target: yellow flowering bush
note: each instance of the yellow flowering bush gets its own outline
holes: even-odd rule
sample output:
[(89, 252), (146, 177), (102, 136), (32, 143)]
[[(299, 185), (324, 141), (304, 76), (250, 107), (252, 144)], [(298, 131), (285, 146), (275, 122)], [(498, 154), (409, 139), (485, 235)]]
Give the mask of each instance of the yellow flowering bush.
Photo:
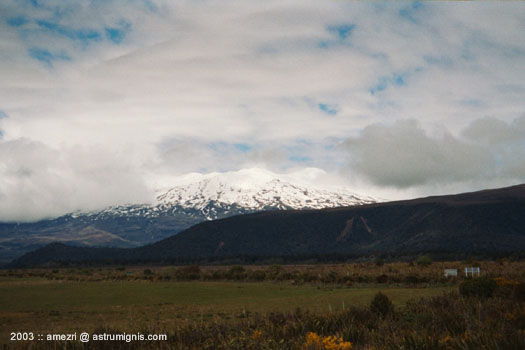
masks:
[(257, 329), (255, 330), (254, 330), (251, 336), (251, 337), (253, 340), (257, 340), (262, 337), (262, 331)]
[(445, 344), (449, 343), (453, 341), (453, 337), (449, 335), (446, 335), (442, 340), (441, 338), (441, 343), (444, 344)]
[(313, 332), (309, 332), (306, 336), (305, 342), (303, 344), (302, 349), (305, 350), (350, 350), (352, 346), (350, 342), (343, 341), (342, 337), (330, 336), (320, 336)]
[(496, 277), (498, 278), (494, 278), (494, 279), (499, 287), (513, 287), (519, 285), (519, 283), (518, 281), (506, 279), (505, 277)]

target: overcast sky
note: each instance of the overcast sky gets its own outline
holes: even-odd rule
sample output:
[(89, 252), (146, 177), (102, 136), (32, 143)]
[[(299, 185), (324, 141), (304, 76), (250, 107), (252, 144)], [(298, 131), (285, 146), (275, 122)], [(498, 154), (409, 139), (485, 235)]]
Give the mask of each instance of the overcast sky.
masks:
[(317, 167), (327, 175), (318, 181), (342, 182), (354, 191), (393, 199), (511, 185), (525, 182), (525, 4), (521, 2), (427, 2), (303, 1), (210, 1), (100, 0), (84, 1), (4, 0), (0, 2), (0, 220), (33, 220), (77, 210), (92, 210), (115, 204), (150, 201), (155, 187), (172, 177), (190, 172), (231, 171), (255, 166), (282, 173)]

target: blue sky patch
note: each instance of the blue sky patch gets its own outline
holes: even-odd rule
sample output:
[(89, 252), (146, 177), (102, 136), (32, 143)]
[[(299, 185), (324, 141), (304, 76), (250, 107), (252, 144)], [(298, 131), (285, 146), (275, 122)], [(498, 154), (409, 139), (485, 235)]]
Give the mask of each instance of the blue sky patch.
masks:
[(332, 26), (328, 27), (328, 30), (333, 33), (337, 35), (340, 40), (344, 40), (348, 38), (351, 34), (354, 29), (355, 29), (355, 25), (353, 24), (342, 24), (344, 25)]
[(28, 51), (29, 56), (45, 64), (50, 67), (52, 66), (54, 61), (70, 61), (71, 59), (69, 56), (63, 53), (53, 53), (46, 49), (35, 47), (31, 47)]
[(115, 28), (105, 28), (106, 37), (111, 41), (114, 43), (119, 44), (124, 38), (126, 33), (123, 30)]
[(26, 17), (22, 16), (15, 16), (17, 17), (12, 17), (7, 19), (7, 24), (10, 26), (14, 27), (18, 27), (22, 26), (27, 23), (28, 23), (28, 19)]
[(156, 4), (155, 4), (150, 0), (144, 0), (144, 4), (147, 9), (152, 12), (157, 12), (158, 10), (158, 8)]
[(337, 105), (332, 105), (323, 103), (319, 103), (318, 106), (319, 109), (323, 112), (330, 115), (335, 115), (339, 112), (338, 111)]
[(247, 144), (243, 143), (236, 143), (232, 145), (241, 152), (245, 153), (253, 149), (252, 148), (252, 147)]
[(75, 29), (60, 25), (56, 23), (48, 21), (42, 20), (38, 20), (37, 25), (41, 28), (47, 30), (52, 33), (66, 37), (72, 40), (77, 40), (81, 41), (85, 44), (87, 44), (91, 41), (99, 41), (102, 39), (102, 35), (97, 31), (89, 29)]
[(125, 21), (121, 21), (119, 25), (120, 26), (112, 27), (106, 27), (105, 30), (106, 38), (116, 44), (120, 44), (124, 39), (131, 28), (131, 24)]
[(207, 147), (214, 151), (218, 151), (225, 148), (227, 144), (224, 142), (214, 142), (207, 144)]
[(226, 153), (234, 151), (239, 151), (243, 153), (250, 152), (253, 148), (253, 147), (245, 143), (232, 143), (221, 141), (220, 142), (216, 142), (208, 143), (206, 146), (210, 149), (216, 152), (222, 153)]
[(394, 73), (391, 76), (387, 77), (381, 77), (376, 85), (369, 90), (372, 95), (375, 95), (375, 93), (380, 92), (386, 90), (389, 85), (400, 86), (402, 86), (406, 84), (406, 74), (402, 74)]
[(414, 1), (409, 5), (405, 6), (399, 10), (399, 16), (404, 19), (408, 20), (410, 22), (414, 23), (418, 23), (419, 21), (417, 17), (420, 13), (423, 7), (423, 3), (420, 1)]
[(370, 93), (373, 95), (375, 95), (376, 92), (380, 92), (386, 89), (387, 85), (386, 81), (382, 80), (376, 85), (376, 86), (370, 89)]
[(405, 83), (404, 77), (402, 75), (396, 74), (394, 72), (392, 79), (393, 84), (399, 86), (404, 85)]
[(325, 49), (332, 45), (332, 42), (327, 41), (323, 40), (319, 42), (318, 46), (323, 49)]
[(292, 155), (287, 158), (291, 161), (295, 162), (304, 163), (311, 162), (312, 160), (312, 158), (308, 156), (300, 155)]
[[(2, 110), (0, 110), (0, 119), (6, 118), (7, 116), (7, 114)], [(1, 129), (0, 130), (0, 140), (3, 136), (3, 133)]]
[(325, 49), (334, 46), (349, 44), (346, 40), (350, 37), (355, 28), (355, 24), (344, 24), (340, 25), (330, 26), (326, 28), (336, 39), (325, 40), (321, 40), (318, 44), (319, 47)]

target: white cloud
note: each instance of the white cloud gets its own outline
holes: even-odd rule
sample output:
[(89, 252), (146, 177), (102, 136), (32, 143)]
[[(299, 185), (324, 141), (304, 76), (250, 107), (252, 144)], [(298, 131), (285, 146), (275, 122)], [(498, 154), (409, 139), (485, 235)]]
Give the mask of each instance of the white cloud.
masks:
[(442, 185), (467, 185), (489, 183), (502, 185), (512, 183), (525, 182), (525, 116), (508, 123), (492, 118), (476, 119), (463, 131), (462, 136), (457, 137), (448, 132), (445, 128), (441, 128), (441, 135), (429, 133), (415, 120), (400, 120), (390, 125), (376, 124), (366, 127), (359, 136), (347, 140), (344, 145), (349, 156), (349, 165), (354, 170), (376, 185), (403, 188)]
[(87, 148), (79, 146), (57, 150), (40, 143), (23, 139), (0, 143), (0, 212), (4, 221), (24, 221), (56, 216), (76, 210), (94, 210), (115, 204), (138, 203), (153, 201), (151, 194), (143, 179), (143, 174), (139, 173), (137, 165), (130, 162), (125, 155), (111, 153), (102, 148)]
[[(476, 135), (476, 143), (461, 133), (474, 121), (487, 116), (508, 126), (525, 112), (524, 60), (525, 44), (521, 39), (525, 21), (525, 8), (519, 3), (395, 3), (291, 1), (250, 2), (238, 1), (46, 1), (37, 6), (15, 0), (2, 2), (0, 11), (0, 108), (9, 118), (0, 118), (0, 147), (23, 141), (34, 146), (16, 149), (23, 162), (16, 166), (32, 168), (32, 159), (21, 155), (39, 148), (55, 152), (40, 169), (58, 168), (73, 175), (62, 182), (76, 181), (78, 169), (69, 155), (75, 149), (94, 149), (117, 158), (134, 180), (124, 179), (117, 188), (130, 191), (139, 183), (150, 183), (153, 177), (195, 171), (232, 170), (256, 165), (279, 171), (305, 166), (321, 167), (332, 174), (341, 173), (346, 148), (336, 146), (349, 137), (360, 144), (359, 152), (371, 152), (367, 147), (382, 147), (361, 139), (363, 134), (380, 132), (376, 123), (394, 127), (380, 131), (400, 138), (399, 145), (392, 140), (389, 147), (405, 147), (403, 133), (410, 133), (418, 142), (414, 158), (436, 157), (424, 173), (415, 170), (410, 177), (402, 172), (383, 179), (372, 162), (343, 174), (350, 184), (372, 192), (392, 185), (406, 187), (406, 193), (448, 190), (450, 185), (466, 189), (493, 184), (492, 176), (474, 172), (495, 157), (509, 157), (506, 148), (496, 147), (489, 156), (481, 154), (463, 165), (456, 155), (486, 147)], [(58, 189), (49, 182), (38, 184), (45, 195), (30, 186), (23, 190), (38, 203), (50, 201)], [(56, 212), (106, 205), (112, 199), (109, 194), (105, 199), (56, 205)], [(424, 132), (416, 126), (392, 121), (415, 118), (429, 133), (438, 125), (446, 125), (448, 141)], [(12, 173), (0, 189), (5, 198), (21, 191), (22, 182)], [(107, 179), (90, 183), (68, 184), (72, 190), (84, 186), (104, 192)], [(505, 180), (523, 178), (519, 162), (506, 170)], [(81, 157), (100, 170), (109, 164), (102, 158), (86, 155)], [(122, 30), (116, 41), (109, 36), (107, 28)], [(0, 219), (17, 216), (6, 208), (0, 210)], [(331, 114), (320, 109), (320, 105), (336, 106)], [(44, 216), (34, 205), (30, 217)], [(430, 178), (436, 180), (440, 187), (429, 189)], [(115, 201), (136, 199), (118, 194)], [(115, 178), (126, 177), (120, 171), (110, 172)], [(249, 145), (249, 150), (239, 150), (234, 144)], [(476, 183), (465, 183), (467, 177), (477, 178)], [(457, 167), (462, 169), (450, 174), (447, 169)], [(6, 161), (0, 158), (0, 167), (7, 168)], [(28, 212), (21, 203), (18, 210)]]

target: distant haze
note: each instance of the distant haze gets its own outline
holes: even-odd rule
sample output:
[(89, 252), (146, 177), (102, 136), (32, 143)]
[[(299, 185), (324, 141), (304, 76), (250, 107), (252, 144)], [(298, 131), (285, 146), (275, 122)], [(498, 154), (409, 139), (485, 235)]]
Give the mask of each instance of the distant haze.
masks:
[(442, 2), (266, 1), (262, 2), (224, 1), (113, 0), (109, 1), (27, 1), (5, 0), (0, 5), (0, 221), (32, 221), (71, 212), (95, 210), (118, 204), (152, 202), (156, 189), (183, 181), (185, 174), (206, 174), (256, 168), (290, 176), (313, 186), (345, 186), (356, 193), (391, 199), (457, 192), (525, 183), (525, 5), (521, 2)]

